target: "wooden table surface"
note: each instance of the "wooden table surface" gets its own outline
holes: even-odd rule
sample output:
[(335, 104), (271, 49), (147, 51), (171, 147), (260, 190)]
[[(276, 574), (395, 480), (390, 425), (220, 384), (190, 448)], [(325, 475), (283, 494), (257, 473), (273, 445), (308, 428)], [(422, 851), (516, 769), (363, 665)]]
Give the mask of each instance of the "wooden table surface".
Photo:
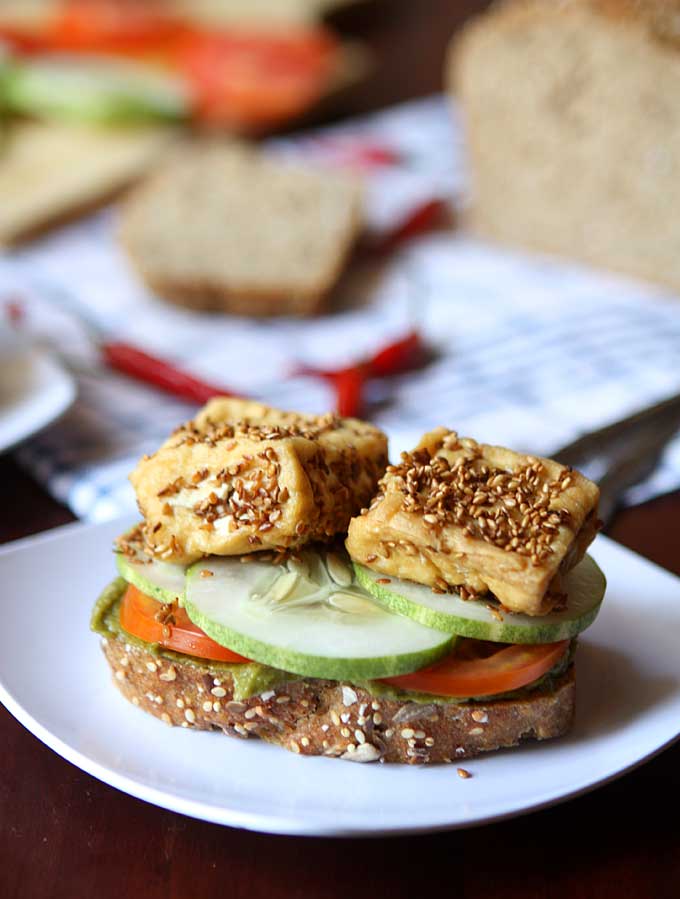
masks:
[[(676, 823), (680, 762), (680, 744), (670, 748), (638, 770), (593, 793), (557, 807), (503, 823), (437, 835), (364, 841), (274, 837), (202, 823), (153, 807), (106, 786), (56, 756), (0, 708), (0, 898), (5, 899), (100, 899), (202, 897), (225, 895), (231, 899), (319, 897), (415, 897), (431, 891), (464, 899), (507, 899), (541, 897), (552, 899), (680, 898), (680, 829)], [(342, 16), (341, 25), (366, 40), (374, 49), (379, 66), (371, 83), (352, 97), (346, 112), (361, 112), (438, 89), (445, 41), (466, 15), (486, 3), (449, 0), (383, 0), (371, 12), (367, 6)], [(680, 575), (679, 492), (618, 515), (609, 535)], [(73, 518), (8, 458), (0, 460), (0, 541), (7, 541), (67, 522)]]

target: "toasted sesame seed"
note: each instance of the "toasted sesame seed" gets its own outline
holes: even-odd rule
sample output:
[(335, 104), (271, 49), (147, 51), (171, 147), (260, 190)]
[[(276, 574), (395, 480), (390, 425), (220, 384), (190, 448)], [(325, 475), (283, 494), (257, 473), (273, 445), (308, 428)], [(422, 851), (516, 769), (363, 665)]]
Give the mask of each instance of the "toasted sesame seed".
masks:
[(483, 733), (483, 728), (479, 727), (473, 727), (469, 732), (470, 735), (475, 736), (479, 735)]
[(196, 719), (195, 713), (192, 709), (188, 708), (184, 710), (184, 716), (186, 720), (190, 723), (194, 723)]
[(373, 714), (373, 723), (377, 726), (381, 724), (383, 720), (382, 715), (378, 712), (377, 712)]
[(414, 734), (414, 730), (410, 728), (405, 728), (401, 730), (400, 734), (402, 738), (407, 739), (413, 738)]
[(118, 670), (115, 672), (115, 676), (117, 680), (122, 682), (126, 677), (126, 672), (122, 670)]
[(343, 727), (340, 732), (342, 736), (346, 738), (350, 736), (350, 731), (347, 727)]
[(331, 720), (334, 725), (339, 726), (341, 722), (340, 723), (340, 718), (336, 711), (335, 710), (331, 710), (330, 712), (330, 716)]
[(221, 687), (213, 687), (210, 692), (213, 696), (221, 698), (226, 696), (226, 690)]
[(300, 741), (300, 742), (303, 747), (307, 747), (311, 744), (310, 743), (309, 739), (305, 736), (303, 736)]
[(252, 709), (247, 709), (244, 714), (244, 718), (248, 720), (250, 720), (256, 717), (257, 713), (255, 709), (251, 708)]
[(472, 774), (466, 769), (462, 768), (458, 767), (460, 768), (457, 768), (457, 775), (463, 779), (468, 779), (472, 777)]
[(488, 715), (486, 712), (479, 710), (474, 710), (471, 714), (472, 719), (478, 723), (486, 723), (488, 720)]
[(183, 699), (181, 698), (177, 698), (176, 703), (177, 708), (182, 709), (183, 709), (185, 704)]
[(418, 730), (414, 732), (414, 736), (416, 740), (421, 740), (425, 739), (426, 735), (422, 730)]
[(175, 667), (171, 666), (167, 669), (159, 674), (159, 678), (164, 681), (169, 682), (173, 682), (176, 678), (176, 672)]
[(299, 754), (301, 750), (299, 745), (296, 741), (292, 740), (290, 744), (290, 748), (291, 748), (293, 752)]
[(276, 698), (276, 703), (279, 704), (284, 704), (290, 702), (290, 697), (286, 695), (281, 695)]
[(430, 747), (434, 746), (435, 741), (433, 737), (426, 737), (425, 742), (426, 747)]
[(212, 711), (212, 702), (207, 700), (202, 703), (202, 708), (204, 712), (208, 712)]
[(158, 666), (155, 662), (151, 661), (150, 661), (146, 663), (146, 667), (149, 671), (153, 673), (157, 671), (158, 667)]
[(212, 710), (217, 713), (221, 710), (221, 703), (218, 701), (216, 701), (212, 703)]

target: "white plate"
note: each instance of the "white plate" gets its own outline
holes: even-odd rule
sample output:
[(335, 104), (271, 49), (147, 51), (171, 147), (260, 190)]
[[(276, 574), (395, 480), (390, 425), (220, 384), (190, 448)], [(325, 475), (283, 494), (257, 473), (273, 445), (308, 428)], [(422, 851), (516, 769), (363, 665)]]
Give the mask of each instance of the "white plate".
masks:
[(75, 381), (45, 350), (20, 345), (8, 346), (6, 341), (0, 339), (0, 454), (37, 433), (64, 413), (74, 401), (76, 394)]
[(304, 758), (255, 740), (240, 741), (212, 732), (172, 729), (128, 704), (113, 687), (95, 635), (88, 631), (88, 613), (99, 591), (113, 576), (112, 540), (125, 526), (122, 522), (101, 525), (74, 525), (10, 546), (0, 553), (3, 610), (0, 634), (0, 699), (21, 723), (64, 758), (109, 784), (154, 804), (205, 820), (272, 833), (320, 835), (371, 835), (455, 828), (515, 815), (582, 793), (640, 763), (677, 738), (680, 731), (680, 653), (676, 652), (680, 623), (680, 581), (602, 537), (596, 541), (593, 553), (608, 575), (609, 590), (601, 616), (580, 642), (577, 659), (578, 705), (576, 728), (568, 738), (477, 758), (464, 764), (474, 777), (463, 781), (454, 766), (416, 767), (354, 764), (325, 758)]

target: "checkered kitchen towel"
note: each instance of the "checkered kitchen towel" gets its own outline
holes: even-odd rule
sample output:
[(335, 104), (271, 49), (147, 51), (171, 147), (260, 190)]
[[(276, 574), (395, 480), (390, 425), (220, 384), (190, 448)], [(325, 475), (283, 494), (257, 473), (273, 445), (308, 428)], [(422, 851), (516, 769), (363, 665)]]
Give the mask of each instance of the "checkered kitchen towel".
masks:
[[(19, 460), (80, 517), (99, 521), (134, 507), (126, 476), (142, 453), (154, 450), (175, 425), (191, 416), (194, 408), (100, 368), (78, 322), (65, 310), (58, 291), (68, 290), (106, 332), (176, 361), (197, 375), (285, 408), (322, 412), (333, 404), (327, 387), (312, 379), (286, 376), (295, 361), (331, 366), (350, 362), (405, 332), (415, 318), (439, 354), (435, 362), (423, 371), (373, 385), (372, 418), (390, 434), (392, 455), (413, 445), (423, 431), (443, 423), (482, 440), (503, 443), (522, 450), (546, 454), (579, 435), (680, 390), (680, 298), (645, 285), (555, 261), (499, 249), (451, 232), (415, 239), (392, 256), (382, 271), (359, 269), (345, 289), (341, 309), (317, 319), (256, 321), (236, 317), (198, 314), (172, 307), (149, 295), (133, 275), (114, 238), (115, 208), (63, 230), (19, 253), (0, 258), (0, 294), (19, 289), (28, 298), (29, 328), (67, 355), (79, 373), (79, 398), (67, 416), (19, 451)], [(379, 230), (422, 199), (436, 195), (464, 201), (465, 182), (460, 131), (443, 99), (433, 97), (313, 135), (271, 143), (271, 152), (337, 164), (368, 140), (395, 149), (400, 163), (375, 168), (368, 176), (370, 223)], [(680, 440), (675, 441), (652, 478), (629, 494), (631, 503), (680, 486)]]

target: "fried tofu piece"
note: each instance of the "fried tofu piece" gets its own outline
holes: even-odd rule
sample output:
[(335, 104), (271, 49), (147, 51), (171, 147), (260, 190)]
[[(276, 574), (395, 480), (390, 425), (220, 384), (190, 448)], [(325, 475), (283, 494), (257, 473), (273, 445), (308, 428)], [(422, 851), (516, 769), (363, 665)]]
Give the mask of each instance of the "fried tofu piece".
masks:
[(355, 419), (341, 419), (334, 415), (314, 416), (285, 412), (253, 402), (228, 398), (214, 398), (198, 414), (194, 420), (176, 430), (156, 453), (141, 460), (130, 476), (143, 517), (147, 549), (157, 556), (171, 562), (188, 563), (208, 554), (237, 555), (265, 549), (294, 547), (316, 540), (327, 540), (346, 531), (350, 518), (371, 501), (387, 463), (387, 439), (379, 429)]
[(598, 487), (580, 474), (551, 460), (523, 455), (504, 448), (476, 443), (442, 427), (425, 435), (413, 453), (404, 453), (399, 465), (389, 466), (370, 509), (351, 521), (346, 546), (353, 559), (387, 575), (429, 585), (440, 594), (455, 586), (465, 599), (491, 593), (509, 610), (539, 616), (565, 603), (561, 577), (581, 560), (599, 527), (597, 516)]

